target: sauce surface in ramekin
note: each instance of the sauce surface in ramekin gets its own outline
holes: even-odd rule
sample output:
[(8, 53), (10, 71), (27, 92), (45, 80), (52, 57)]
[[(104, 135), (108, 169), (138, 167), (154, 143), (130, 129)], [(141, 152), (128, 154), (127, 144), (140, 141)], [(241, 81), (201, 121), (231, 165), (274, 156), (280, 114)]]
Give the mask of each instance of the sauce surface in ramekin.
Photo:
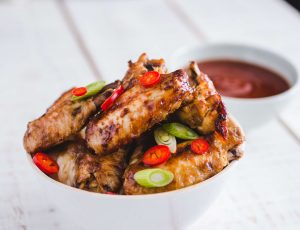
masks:
[(281, 76), (277, 73), (264, 67), (259, 66), (254, 64), (238, 61), (232, 60), (218, 59), (198, 62), (198, 65), (201, 71), (207, 74), (212, 80), (216, 88), (219, 92), (222, 95), (230, 97), (245, 98), (261, 98), (276, 95), (281, 93), (289, 89), (290, 87), (287, 81)]

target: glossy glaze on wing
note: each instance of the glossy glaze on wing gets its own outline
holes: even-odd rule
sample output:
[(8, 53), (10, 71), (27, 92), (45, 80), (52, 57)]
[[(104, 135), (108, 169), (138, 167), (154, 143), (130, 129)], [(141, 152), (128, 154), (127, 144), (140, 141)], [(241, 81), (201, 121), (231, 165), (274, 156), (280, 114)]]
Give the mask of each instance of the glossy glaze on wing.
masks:
[(172, 113), (181, 106), (182, 102), (191, 92), (191, 90), (186, 73), (182, 70), (177, 70), (175, 72), (161, 76), (161, 82), (153, 87), (146, 88), (138, 84), (123, 93), (115, 102), (111, 108), (89, 123), (86, 130), (86, 139), (89, 147), (95, 151), (95, 153), (100, 154), (110, 153), (117, 150), (117, 149), (130, 143), (154, 125), (166, 119), (168, 115)]
[(187, 101), (185, 106), (176, 112), (180, 121), (188, 125), (192, 128), (197, 129), (200, 133), (205, 134), (211, 133), (216, 130), (224, 137), (226, 138), (227, 132), (226, 123), (227, 113), (221, 97), (216, 91), (212, 81), (208, 78), (209, 77), (200, 71), (196, 63), (192, 62), (189, 67), (189, 71), (188, 72), (190, 83), (194, 90), (193, 97), (191, 101)]
[(72, 94), (71, 90), (64, 93), (46, 112), (46, 113), (39, 118), (33, 121), (28, 123), (27, 130), (24, 137), (24, 147), (28, 153), (35, 153), (38, 151), (42, 151), (61, 143), (80, 131), (87, 122), (90, 116), (96, 113), (98, 108), (103, 102), (120, 83), (121, 82), (116, 82), (108, 85), (95, 96), (84, 100), (73, 102), (71, 100)]
[(122, 185), (122, 179), (123, 173), (127, 165), (128, 150), (121, 149), (112, 154), (103, 156), (96, 156), (90, 153), (90, 151), (86, 148), (85, 143), (80, 140), (75, 141), (69, 141), (47, 152), (56, 160), (60, 168), (56, 179), (65, 184), (82, 189), (90, 191), (102, 193), (109, 192), (118, 192)]
[(144, 74), (149, 71), (156, 71), (160, 73), (161, 74), (166, 74), (167, 70), (165, 65), (165, 61), (162, 59), (149, 59), (146, 53), (142, 53), (136, 62), (129, 61), (128, 65), (130, 67), (129, 68), (124, 77), (122, 80), (122, 84), (123, 86), (126, 90), (130, 88), (139, 83), (139, 78)]
[[(105, 86), (97, 95), (80, 101), (71, 102), (72, 95), (71, 90), (64, 93), (46, 112), (43, 116), (29, 123), (24, 138), (24, 147), (28, 153), (33, 154), (40, 150), (53, 157), (59, 166), (59, 173), (50, 176), (65, 184), (85, 190), (102, 193), (112, 192), (127, 195), (156, 193), (178, 189), (204, 181), (224, 169), (230, 162), (239, 158), (242, 154), (239, 147), (243, 142), (244, 138), (239, 127), (229, 119), (221, 97), (216, 91), (208, 76), (201, 72), (195, 62), (190, 63), (188, 75), (183, 69), (167, 74), (164, 59), (148, 59), (147, 54), (142, 54), (136, 62), (129, 62), (129, 68), (122, 80)], [(168, 185), (158, 188), (148, 188), (138, 185), (135, 181), (133, 176), (138, 171), (150, 167), (142, 164), (142, 159), (146, 150), (156, 145), (153, 130), (165, 122), (177, 122), (184, 123), (195, 131), (209, 142), (210, 146), (206, 154), (198, 155), (191, 151), (191, 141), (184, 141), (177, 138), (177, 152), (163, 164), (157, 166), (153, 166), (171, 171), (174, 175), (174, 180)], [(160, 73), (160, 82), (150, 87), (145, 87), (140, 83), (140, 79), (147, 71), (156, 71)], [(111, 102), (111, 106), (104, 110), (99, 107), (113, 92), (121, 83), (125, 91)], [(132, 155), (128, 166), (129, 155)]]
[[(228, 136), (226, 140), (217, 132), (214, 132), (206, 137), (210, 144), (210, 148), (205, 154), (199, 155), (192, 152), (190, 147), (191, 141), (187, 141), (179, 144), (177, 147), (177, 152), (171, 156), (169, 160), (163, 164), (156, 166), (156, 168), (160, 168), (171, 171), (174, 175), (174, 181), (165, 187), (157, 188), (149, 188), (143, 187), (136, 183), (133, 177), (136, 172), (148, 168), (150, 168), (142, 163), (142, 157), (145, 150), (142, 145), (137, 146), (137, 147), (133, 154), (129, 165), (125, 172), (123, 189), (125, 194), (130, 195), (146, 194), (164, 192), (178, 189), (192, 185), (203, 181), (211, 177), (219, 172), (233, 160), (241, 157), (241, 153), (238, 147), (244, 140), (244, 138), (238, 126), (230, 120), (228, 122)], [(235, 155), (231, 154), (235, 151)]]

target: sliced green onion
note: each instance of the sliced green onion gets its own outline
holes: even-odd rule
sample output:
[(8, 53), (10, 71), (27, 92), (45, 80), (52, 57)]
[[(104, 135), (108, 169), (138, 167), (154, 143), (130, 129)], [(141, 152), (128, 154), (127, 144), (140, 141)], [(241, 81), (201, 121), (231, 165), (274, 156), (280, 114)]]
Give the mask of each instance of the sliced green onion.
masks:
[(159, 169), (160, 168), (155, 168), (153, 169), (147, 169), (139, 171), (134, 174), (134, 180), (140, 185), (144, 187), (150, 187), (148, 188), (155, 187), (161, 187), (165, 186), (169, 184), (173, 181), (174, 177), (173, 173), (167, 170)]
[(190, 140), (199, 138), (199, 135), (194, 131), (188, 127), (182, 124), (178, 123), (167, 123), (162, 126), (165, 131), (172, 135), (181, 139), (185, 139)]
[(93, 96), (99, 92), (105, 85), (106, 83), (103, 81), (97, 81), (95, 82), (94, 82), (86, 86), (87, 92), (87, 93), (81, 96), (75, 96), (73, 95), (71, 99), (72, 101), (76, 101), (80, 100)]
[(175, 136), (172, 135), (167, 132), (162, 128), (158, 128), (154, 130), (154, 136), (155, 140), (158, 145), (164, 145), (169, 147), (171, 153), (175, 153), (176, 151), (176, 140)]

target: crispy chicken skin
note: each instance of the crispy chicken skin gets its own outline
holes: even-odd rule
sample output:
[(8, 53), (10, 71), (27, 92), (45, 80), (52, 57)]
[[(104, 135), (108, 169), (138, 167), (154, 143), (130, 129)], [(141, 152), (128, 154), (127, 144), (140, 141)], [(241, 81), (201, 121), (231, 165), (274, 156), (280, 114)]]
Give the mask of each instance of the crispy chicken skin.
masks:
[(49, 151), (47, 153), (56, 160), (60, 168), (56, 179), (65, 184), (82, 189), (100, 193), (113, 192), (118, 193), (122, 185), (122, 179), (123, 173), (127, 165), (127, 159), (128, 151), (123, 149), (119, 150), (115, 153), (103, 156), (96, 156), (90, 153), (86, 147), (84, 142), (78, 140), (74, 141), (68, 141)]
[(145, 73), (149, 71), (156, 71), (160, 73), (161, 74), (166, 74), (167, 70), (165, 65), (165, 61), (162, 59), (149, 59), (146, 53), (142, 53), (136, 62), (129, 61), (128, 66), (129, 68), (124, 77), (122, 81), (122, 84), (125, 89), (128, 89), (132, 87), (137, 84), (138, 84), (139, 77), (140, 77)]
[(72, 94), (71, 90), (66, 92), (58, 99), (54, 103), (46, 112), (46, 113), (39, 118), (29, 123), (24, 138), (24, 146), (27, 152), (32, 154), (38, 151), (42, 151), (61, 143), (73, 135), (80, 131), (87, 122), (89, 117), (97, 112), (97, 109), (112, 92), (121, 82), (117, 81), (106, 86), (95, 96), (82, 101), (72, 102), (71, 100)]
[(167, 116), (172, 113), (181, 106), (182, 102), (191, 92), (191, 88), (188, 82), (188, 75), (182, 70), (178, 70), (169, 74), (162, 74), (160, 83), (148, 88), (142, 86), (138, 84), (127, 90), (117, 99), (112, 107), (92, 121), (87, 125), (86, 134), (86, 139), (89, 147), (94, 150), (97, 154), (111, 153), (119, 148), (128, 144), (138, 137), (143, 133), (148, 130), (154, 125), (166, 119)]
[(122, 177), (125, 169), (127, 165), (127, 157), (128, 151), (124, 149), (118, 149), (117, 151), (111, 154), (101, 156), (97, 156), (89, 154), (82, 155), (79, 159), (78, 166), (79, 168), (77, 180), (78, 188), (101, 193), (111, 192), (118, 193), (122, 185)]
[(136, 172), (150, 167), (143, 165), (142, 158), (145, 149), (142, 144), (138, 145), (133, 154), (130, 161), (130, 164), (125, 171), (123, 189), (125, 194), (130, 195), (146, 194), (164, 192), (178, 189), (192, 185), (203, 181), (211, 177), (219, 172), (230, 163), (229, 162), (241, 156), (241, 152), (237, 147), (243, 142), (244, 138), (238, 126), (230, 120), (228, 120), (228, 135), (226, 141), (218, 132), (214, 132), (206, 137), (210, 144), (210, 148), (205, 154), (199, 155), (192, 152), (190, 148), (191, 141), (188, 141), (178, 144), (176, 154), (173, 154), (167, 162), (156, 167), (171, 171), (174, 175), (174, 180), (168, 186), (157, 188), (149, 188), (143, 187), (136, 183), (133, 177)]
[[(232, 161), (242, 156), (241, 145), (244, 141), (244, 136), (239, 126), (228, 116), (221, 98), (208, 76), (201, 72), (195, 62), (191, 62), (187, 74), (183, 69), (168, 73), (163, 59), (150, 59), (144, 52), (136, 62), (129, 61), (129, 67), (122, 81), (117, 81), (106, 86), (96, 95), (80, 101), (72, 102), (72, 89), (62, 94), (46, 112), (40, 118), (28, 123), (26, 132), (23, 140), (26, 151), (31, 154), (41, 151), (51, 156), (59, 166), (59, 171), (49, 176), (67, 185), (92, 192), (105, 193), (111, 192), (120, 194), (131, 195), (147, 194), (165, 192), (190, 186), (208, 179), (221, 171)], [(166, 162), (153, 167), (167, 170), (173, 173), (174, 178), (171, 183), (163, 187), (149, 188), (141, 186), (134, 180), (134, 173), (151, 167), (144, 164), (142, 160), (145, 151), (156, 144), (153, 132), (156, 128), (161, 126), (161, 122), (181, 122), (193, 129), (209, 143), (209, 149), (203, 154), (196, 154), (191, 149), (192, 140), (188, 141), (177, 139), (177, 150)], [(150, 87), (145, 87), (140, 83), (140, 79), (147, 71), (156, 71), (160, 73), (160, 82)], [(108, 109), (100, 109), (101, 104), (122, 84), (124, 92), (116, 98)]]
[(191, 62), (188, 72), (190, 84), (194, 88), (193, 98), (191, 102), (187, 101), (187, 105), (182, 107), (177, 113), (178, 117), (181, 122), (185, 123), (191, 127), (197, 129), (200, 133), (205, 134), (211, 133), (215, 130), (219, 132), (222, 136), (226, 138), (227, 133), (226, 122), (227, 112), (220, 95), (216, 91), (213, 84), (206, 74), (201, 72), (195, 62)]

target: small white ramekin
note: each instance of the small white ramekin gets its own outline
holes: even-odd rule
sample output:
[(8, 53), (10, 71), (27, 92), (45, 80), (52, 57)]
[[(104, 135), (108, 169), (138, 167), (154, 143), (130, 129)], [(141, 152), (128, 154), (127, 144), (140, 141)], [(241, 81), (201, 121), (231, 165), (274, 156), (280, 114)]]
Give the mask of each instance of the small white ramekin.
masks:
[(171, 57), (171, 63), (172, 70), (188, 66), (190, 61), (199, 61), (219, 59), (225, 59), (243, 61), (256, 64), (267, 68), (273, 70), (278, 73), (287, 80), (291, 87), (286, 91), (277, 95), (262, 98), (250, 99), (228, 97), (222, 96), (228, 109), (239, 121), (246, 132), (250, 131), (266, 123), (275, 118), (278, 113), (284, 109), (295, 96), (298, 91), (299, 94), (299, 76), (297, 71), (293, 64), (285, 58), (280, 55), (270, 51), (246, 45), (228, 44), (206, 44), (206, 45), (194, 47), (185, 47), (178, 50)]

